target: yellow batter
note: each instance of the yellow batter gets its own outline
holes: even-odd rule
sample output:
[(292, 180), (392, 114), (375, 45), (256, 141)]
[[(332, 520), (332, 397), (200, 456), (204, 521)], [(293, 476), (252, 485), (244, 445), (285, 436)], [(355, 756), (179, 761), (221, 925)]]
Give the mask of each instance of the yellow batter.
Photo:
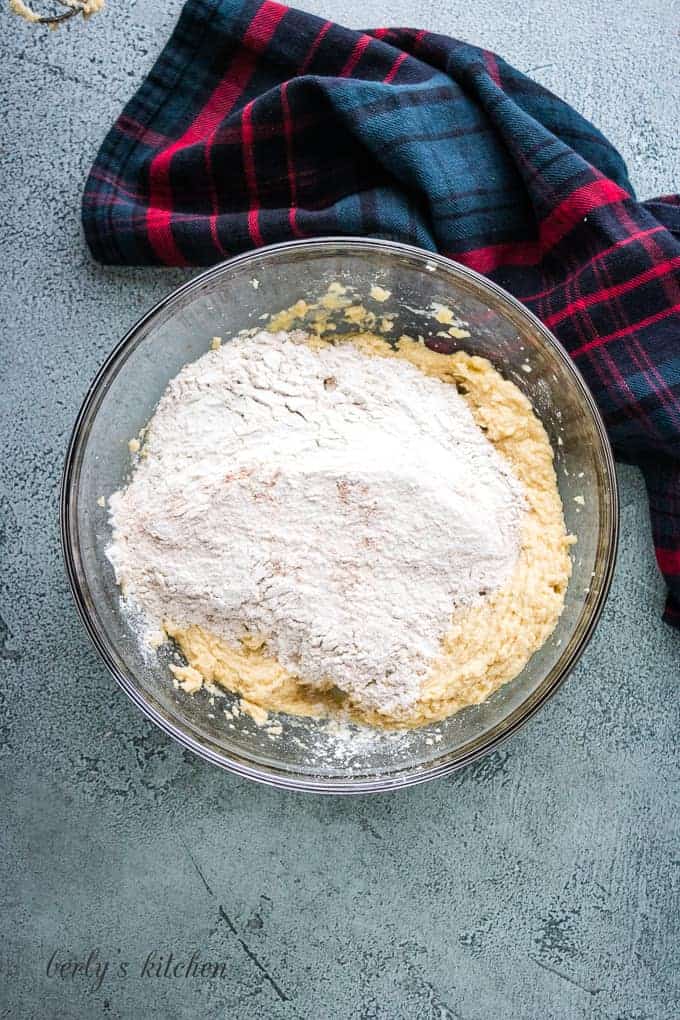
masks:
[[(546, 641), (560, 617), (571, 569), (569, 546), (576, 540), (566, 533), (549, 439), (527, 399), (514, 384), (502, 377), (487, 360), (459, 351), (452, 355), (438, 354), (406, 336), (401, 338), (394, 349), (375, 333), (365, 332), (337, 338), (336, 342), (351, 342), (370, 356), (405, 358), (425, 373), (458, 387), (475, 419), (499, 452), (508, 460), (525, 489), (527, 508), (524, 518), (520, 554), (510, 584), (476, 605), (455, 611), (441, 649), (412, 713), (405, 719), (359, 709), (333, 688), (323, 693), (285, 670), (267, 651), (264, 638), (247, 634), (237, 648), (195, 626), (183, 629), (165, 620), (165, 630), (178, 644), (189, 666), (174, 669), (177, 681), (193, 692), (203, 680), (216, 683), (241, 696), (245, 708), (259, 723), (269, 711), (301, 716), (323, 716), (341, 712), (360, 722), (380, 727), (412, 727), (443, 719), (467, 705), (483, 702), (496, 689), (518, 675), (534, 652)], [(296, 306), (284, 313), (290, 320), (272, 322), (270, 329), (289, 329), (296, 318), (303, 317), (310, 306), (302, 310)], [(353, 308), (348, 301), (338, 300), (348, 321), (354, 321)], [(320, 346), (327, 344), (320, 329), (308, 342)], [(331, 289), (327, 309), (340, 292)], [(357, 312), (355, 318), (360, 325), (366, 320)]]

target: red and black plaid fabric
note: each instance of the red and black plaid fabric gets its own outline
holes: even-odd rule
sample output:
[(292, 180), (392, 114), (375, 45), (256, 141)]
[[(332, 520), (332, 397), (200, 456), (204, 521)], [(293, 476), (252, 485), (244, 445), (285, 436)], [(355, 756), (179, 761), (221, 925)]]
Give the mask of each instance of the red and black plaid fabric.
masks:
[(411, 29), (379, 29), (357, 32), (266, 0), (189, 0), (163, 53), (106, 138), (90, 174), (83, 202), (84, 231), (94, 256), (104, 263), (208, 265), (242, 250), (285, 239), (334, 234), (377, 236), (405, 241), (444, 254), (491, 277), (528, 305), (554, 332), (580, 367), (601, 409), (618, 458), (641, 466), (648, 486), (657, 559), (669, 586), (666, 620), (680, 626), (680, 199), (676, 196), (643, 203), (636, 201), (621, 157), (604, 137), (566, 104), (493, 54), (453, 39)]

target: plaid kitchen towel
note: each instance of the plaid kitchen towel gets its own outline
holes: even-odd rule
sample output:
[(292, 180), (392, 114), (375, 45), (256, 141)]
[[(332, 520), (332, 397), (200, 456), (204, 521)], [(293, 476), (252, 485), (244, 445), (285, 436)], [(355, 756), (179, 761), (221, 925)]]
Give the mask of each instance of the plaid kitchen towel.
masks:
[(84, 230), (94, 257), (109, 264), (208, 265), (245, 249), (287, 239), (329, 234), (368, 235), (400, 240), (440, 252), (490, 277), (525, 302), (556, 334), (581, 369), (601, 409), (618, 457), (642, 467), (648, 487), (657, 560), (669, 586), (666, 619), (680, 627), (680, 199), (676, 196), (638, 203), (621, 157), (599, 131), (558, 98), (490, 52), (444, 36), (403, 28), (353, 31), (268, 0), (189, 0), (164, 51), (105, 139), (89, 177), (83, 201)]

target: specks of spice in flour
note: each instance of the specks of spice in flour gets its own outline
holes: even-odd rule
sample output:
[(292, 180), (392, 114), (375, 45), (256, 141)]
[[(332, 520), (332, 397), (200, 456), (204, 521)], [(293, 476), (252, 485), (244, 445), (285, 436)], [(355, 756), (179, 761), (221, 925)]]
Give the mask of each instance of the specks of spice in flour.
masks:
[(250, 634), (264, 639), (268, 653), (311, 687), (340, 689), (355, 705), (397, 715), (415, 703), (456, 607), (474, 604), (505, 585), (517, 560), (525, 496), (511, 468), (486, 439), (455, 387), (425, 375), (404, 360), (371, 358), (350, 344), (310, 348), (303, 334), (261, 332), (251, 338), (238, 338), (212, 350), (176, 375), (162, 398), (145, 434), (144, 456), (137, 463), (130, 484), (109, 499), (113, 539), (107, 552), (126, 595), (154, 625), (198, 626), (234, 644)]

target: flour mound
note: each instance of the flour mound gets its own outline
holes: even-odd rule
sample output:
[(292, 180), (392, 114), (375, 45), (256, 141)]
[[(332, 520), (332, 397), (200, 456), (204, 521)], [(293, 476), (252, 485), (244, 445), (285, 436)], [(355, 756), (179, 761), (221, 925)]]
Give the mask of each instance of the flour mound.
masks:
[(170, 383), (148, 427), (143, 451), (128, 486), (110, 497), (113, 540), (107, 552), (126, 597), (143, 610), (152, 625), (165, 620), (178, 627), (197, 625), (234, 644), (247, 633), (265, 637), (268, 652), (306, 683), (323, 689), (335, 685), (361, 707), (398, 716), (415, 704), (455, 608), (477, 601), (507, 583), (517, 558), (524, 497), (518, 480), (478, 427), (456, 387), (428, 377), (403, 360), (368, 356), (349, 343), (313, 350), (301, 334), (265, 333), (233, 340), (184, 368)]

